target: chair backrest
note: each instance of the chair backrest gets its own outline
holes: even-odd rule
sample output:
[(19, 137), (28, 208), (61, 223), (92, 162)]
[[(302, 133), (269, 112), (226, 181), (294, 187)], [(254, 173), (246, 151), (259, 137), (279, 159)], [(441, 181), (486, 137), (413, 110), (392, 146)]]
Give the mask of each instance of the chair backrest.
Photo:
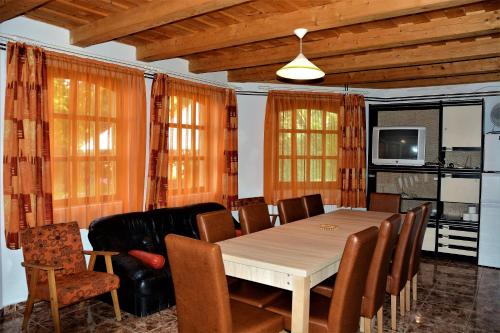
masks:
[(258, 204), (263, 203), (265, 204), (265, 198), (263, 197), (250, 197), (248, 198), (239, 198), (235, 203), (237, 208), (239, 208), (245, 206)]
[(380, 307), (383, 306), (386, 290), (387, 277), (394, 247), (398, 236), (401, 223), (401, 214), (395, 214), (382, 222), (379, 228), (379, 232), (376, 245), (370, 265), (368, 273), (362, 302), (361, 315), (368, 318), (372, 318)]
[(400, 194), (383, 193), (379, 193), (374, 192), (370, 194), (369, 210), (372, 211), (388, 212), (393, 213), (400, 213), (401, 198)]
[(376, 227), (372, 227), (351, 235), (350, 235), (345, 246), (338, 272), (334, 288), (328, 316), (328, 332), (339, 333), (349, 333), (358, 331), (362, 298), (368, 271), (377, 239), (378, 231)]
[(165, 241), (174, 285), (177, 313), (178, 328), (179, 332), (217, 332), (228, 333), (232, 332), (232, 323), (228, 288), (222, 258), (220, 246), (173, 234), (165, 236)]
[(419, 269), (421, 251), (425, 234), (430, 216), (431, 208), (431, 203), (427, 202), (422, 205), (422, 213), (421, 217), (418, 222), (416, 238), (414, 242), (412, 247), (409, 265), (409, 271), (408, 280), (410, 280), (414, 275), (418, 273)]
[(388, 277), (388, 284), (387, 282), (388, 291), (393, 295), (397, 295), (406, 283), (408, 275), (409, 263), (411, 254), (411, 250), (417, 231), (417, 221), (421, 218), (422, 210), (419, 206), (409, 211), (406, 214), (404, 222), (400, 232), (394, 253), (392, 262), (391, 271)]
[(310, 217), (323, 214), (325, 213), (322, 199), (321, 194), (315, 194), (313, 195), (307, 195), (302, 197), (303, 204), (306, 212), (307, 217)]
[(232, 219), (232, 214), (225, 210), (220, 210), (220, 211), (198, 214), (196, 218), (199, 232), (200, 235), (200, 239), (210, 243), (214, 243), (235, 237), (236, 235), (235, 228)]
[(286, 199), (278, 201), (278, 211), (280, 222), (280, 224), (284, 224), (288, 223), (307, 218), (306, 212), (301, 198), (289, 198), (291, 199)]
[[(63, 270), (56, 270), (56, 276), (81, 272), (86, 270), (86, 266), (84, 258), (79, 226), (76, 221), (75, 222), (63, 223), (25, 229), (21, 236), (21, 245), (25, 262), (35, 262), (40, 264), (62, 266)], [(39, 271), (39, 281), (47, 281), (47, 272)], [(28, 282), (30, 277), (28, 273)]]
[(259, 204), (249, 205), (240, 207), (238, 211), (242, 234), (248, 234), (270, 228), (272, 227), (270, 220), (269, 214), (268, 207), (264, 202)]

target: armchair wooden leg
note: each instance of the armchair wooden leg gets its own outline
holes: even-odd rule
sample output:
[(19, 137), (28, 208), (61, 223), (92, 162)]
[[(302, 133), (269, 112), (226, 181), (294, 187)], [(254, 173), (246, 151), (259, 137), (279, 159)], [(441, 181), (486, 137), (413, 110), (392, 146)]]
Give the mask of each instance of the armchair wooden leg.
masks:
[(112, 290), (111, 293), (113, 304), (115, 314), (117, 321), (121, 321), (121, 315), (119, 303), (118, 299), (117, 290), (115, 289), (116, 290)]
[(400, 315), (403, 316), (405, 315), (405, 287), (403, 287), (403, 288), (400, 292)]
[(23, 331), (27, 329), (30, 317), (32, 312), (34, 301), (34, 296), (36, 293), (37, 284), (39, 272), (39, 269), (33, 269), (31, 272), (31, 278), (29, 282), (29, 288), (28, 297), (25, 308), (23, 321), (22, 328)]
[(377, 333), (383, 333), (383, 307), (379, 307), (381, 308), (377, 311)]
[(397, 296), (395, 295), (391, 295), (391, 329), (395, 331), (396, 329), (397, 331), (397, 317), (396, 319), (397, 313)]
[(417, 301), (417, 275), (419, 274), (415, 274), (413, 278), (412, 277), (413, 299), (415, 301)]
[(366, 318), (365, 316), (364, 321), (364, 327), (365, 333), (371, 333), (371, 318)]
[(51, 310), (52, 317), (54, 325), (54, 332), (56, 333), (60, 333), (61, 331), (60, 319), (59, 314), (59, 309), (58, 302), (56, 285), (55, 276), (54, 270), (49, 270), (48, 273), (48, 282), (50, 298)]
[(406, 307), (406, 312), (410, 311), (411, 307), (411, 294), (410, 287), (411, 283), (409, 279), (406, 283), (405, 288), (405, 298), (406, 304), (405, 309)]

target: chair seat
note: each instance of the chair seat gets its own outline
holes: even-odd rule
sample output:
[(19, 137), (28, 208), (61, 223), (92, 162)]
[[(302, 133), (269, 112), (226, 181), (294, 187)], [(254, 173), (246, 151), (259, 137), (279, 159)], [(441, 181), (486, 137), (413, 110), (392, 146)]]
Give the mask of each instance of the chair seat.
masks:
[(230, 301), (231, 308), (232, 324), (234, 333), (279, 333), (283, 328), (283, 318), (277, 314), (234, 300)]
[(256, 307), (263, 308), (279, 297), (283, 292), (281, 289), (276, 288), (269, 286), (257, 283), (244, 280), (241, 280), (236, 283), (232, 283), (229, 287), (230, 298)]
[[(328, 331), (328, 317), (331, 300), (331, 298), (315, 293), (311, 293), (310, 298), (309, 330), (310, 333), (323, 333)], [(265, 309), (283, 316), (285, 329), (291, 330), (291, 318), (292, 296), (291, 292), (286, 292), (268, 306)]]
[(330, 277), (323, 281), (312, 289), (312, 291), (319, 294), (330, 298), (332, 297), (333, 290), (334, 284), (335, 286), (336, 275), (334, 275)]
[[(118, 276), (102, 272), (90, 271), (85, 271), (77, 273), (69, 274), (56, 277), (57, 294), (59, 306), (67, 305), (87, 299), (91, 298), (110, 291), (119, 288), (120, 282)], [(50, 300), (49, 290), (47, 280), (38, 284), (34, 297), (43, 300)]]

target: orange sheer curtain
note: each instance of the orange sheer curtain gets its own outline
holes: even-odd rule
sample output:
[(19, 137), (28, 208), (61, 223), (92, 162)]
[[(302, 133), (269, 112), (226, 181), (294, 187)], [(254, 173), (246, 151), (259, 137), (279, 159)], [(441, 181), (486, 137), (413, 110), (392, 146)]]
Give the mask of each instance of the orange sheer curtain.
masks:
[(341, 180), (341, 205), (345, 207), (366, 207), (366, 132), (365, 103), (364, 96), (360, 95), (345, 95), (343, 99), (343, 103), (340, 114), (340, 124), (341, 134), (339, 150), (339, 177)]
[(338, 115), (342, 102), (342, 94), (329, 94), (277, 91), (269, 91), (266, 110), (264, 144), (264, 195), (267, 203), (274, 203), (282, 199), (316, 193), (321, 193), (323, 200), (325, 204), (339, 204), (341, 195), (339, 185), (337, 172), (338, 168)]
[(59, 222), (76, 220), (81, 227), (87, 227), (92, 220), (101, 216), (142, 209), (144, 188), (145, 144), (146, 131), (145, 88), (143, 72), (106, 63), (50, 52), (47, 57), (49, 109), (50, 113), (53, 187), (54, 199), (54, 221)]
[(226, 117), (225, 112), (226, 94), (225, 89), (191, 82), (174, 78), (169, 78), (168, 85), (169, 107), (169, 121), (168, 182), (168, 206), (180, 206), (195, 203), (212, 201), (223, 203), (223, 175), (225, 166), (224, 151), (224, 133)]

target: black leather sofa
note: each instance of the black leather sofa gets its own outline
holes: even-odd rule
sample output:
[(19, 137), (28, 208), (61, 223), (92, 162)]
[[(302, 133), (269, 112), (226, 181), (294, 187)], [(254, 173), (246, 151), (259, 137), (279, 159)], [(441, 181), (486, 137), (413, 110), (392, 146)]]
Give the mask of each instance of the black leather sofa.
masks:
[[(196, 214), (225, 209), (222, 205), (215, 203), (203, 203), (183, 207), (165, 208), (142, 212), (136, 212), (121, 214), (100, 218), (92, 222), (89, 228), (88, 238), (94, 250), (111, 251), (121, 252), (112, 258), (114, 273), (120, 277), (120, 288), (118, 289), (119, 301), (121, 309), (138, 316), (144, 316), (152, 314), (175, 304), (175, 298), (164, 238), (168, 234), (172, 233), (199, 239), (199, 235), (196, 220)], [(128, 255), (128, 251), (135, 249), (160, 254), (166, 257), (165, 266), (161, 269), (150, 268), (134, 257)], [(103, 258), (97, 258), (95, 270), (106, 271)], [(102, 300), (111, 303), (109, 295), (104, 295)], [(239, 224), (233, 219), (235, 226), (239, 229)]]

